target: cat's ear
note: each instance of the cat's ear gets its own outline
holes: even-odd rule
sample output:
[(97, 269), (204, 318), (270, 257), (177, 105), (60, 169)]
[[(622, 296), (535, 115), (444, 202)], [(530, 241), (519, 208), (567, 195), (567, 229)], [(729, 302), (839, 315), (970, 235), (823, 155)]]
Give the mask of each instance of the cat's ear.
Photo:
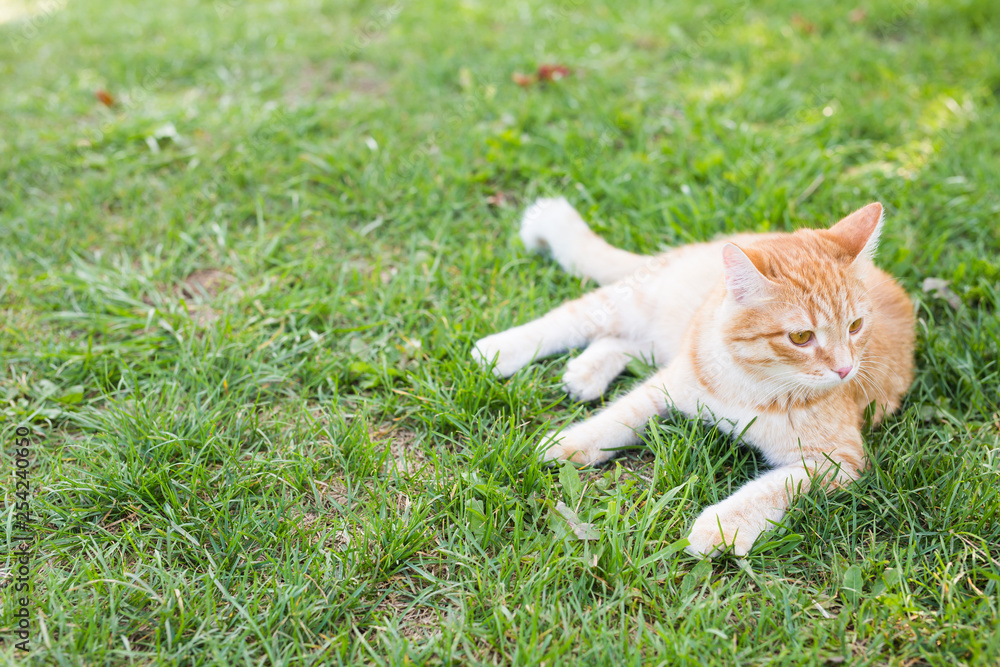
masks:
[(723, 260), (726, 286), (729, 292), (738, 303), (748, 306), (753, 305), (769, 298), (773, 284), (760, 272), (751, 259), (743, 250), (733, 243), (727, 243), (723, 248)]
[(844, 218), (831, 228), (829, 232), (838, 243), (848, 251), (854, 260), (860, 259), (873, 260), (878, 244), (883, 222), (884, 212), (882, 205), (876, 201), (858, 210)]

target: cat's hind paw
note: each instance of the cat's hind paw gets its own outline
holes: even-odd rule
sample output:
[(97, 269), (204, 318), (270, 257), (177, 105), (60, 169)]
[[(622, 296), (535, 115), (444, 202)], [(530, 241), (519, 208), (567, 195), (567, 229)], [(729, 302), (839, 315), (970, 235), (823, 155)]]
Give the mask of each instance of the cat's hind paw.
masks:
[(625, 354), (626, 348), (623, 342), (615, 339), (605, 338), (592, 342), (584, 352), (569, 361), (563, 376), (563, 388), (573, 398), (579, 401), (592, 401), (603, 395), (611, 383), (624, 367), (627, 361)]
[(578, 401), (585, 402), (596, 400), (604, 393), (608, 383), (603, 381), (603, 378), (595, 378), (593, 373), (588, 373), (581, 369), (568, 368), (563, 377), (563, 388), (571, 398)]

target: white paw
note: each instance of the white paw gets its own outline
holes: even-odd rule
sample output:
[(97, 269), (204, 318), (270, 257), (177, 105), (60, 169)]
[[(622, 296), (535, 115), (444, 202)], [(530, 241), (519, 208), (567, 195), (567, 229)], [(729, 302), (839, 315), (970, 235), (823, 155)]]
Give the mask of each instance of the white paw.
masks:
[(591, 401), (600, 397), (606, 390), (610, 382), (607, 375), (599, 365), (591, 363), (585, 358), (577, 357), (569, 362), (563, 377), (563, 388), (574, 399), (580, 401)]
[(753, 509), (741, 508), (739, 503), (724, 501), (704, 510), (695, 521), (688, 537), (689, 545), (685, 550), (693, 556), (710, 558), (720, 555), (730, 549), (735, 556), (745, 556), (750, 550), (757, 538), (763, 531), (763, 526), (753, 519)]
[(568, 241), (570, 235), (576, 235), (589, 228), (576, 211), (564, 198), (540, 198), (526, 209), (520, 228), (520, 236), (526, 248), (532, 251), (546, 251), (555, 243)]
[(594, 465), (610, 459), (614, 453), (601, 450), (598, 444), (592, 438), (581, 432), (581, 427), (574, 427), (566, 431), (558, 433), (554, 431), (547, 433), (543, 438), (540, 448), (543, 461), (563, 461), (568, 460), (580, 465)]
[(472, 357), (481, 365), (487, 367), (496, 359), (493, 371), (497, 376), (508, 377), (521, 368), (531, 362), (534, 356), (534, 350), (518, 336), (508, 331), (485, 337), (476, 342), (471, 352)]

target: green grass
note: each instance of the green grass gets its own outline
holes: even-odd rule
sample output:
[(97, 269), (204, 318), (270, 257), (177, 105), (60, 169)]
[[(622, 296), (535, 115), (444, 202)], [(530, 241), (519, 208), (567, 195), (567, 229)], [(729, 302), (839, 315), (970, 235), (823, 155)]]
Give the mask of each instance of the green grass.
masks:
[[(1000, 169), (1000, 21), (991, 1), (883, 1), (807, 7), (798, 3), (542, 3), (111, 2), (73, 0), (0, 25), (0, 434), (4, 449), (4, 527), (13, 536), (13, 440), (18, 424), (31, 427), (35, 551), (31, 652), (16, 652), (10, 633), (17, 605), (5, 587), (0, 629), (5, 664), (818, 664), (998, 664), (1000, 582)], [(874, 199), (888, 207), (879, 263), (899, 277), (918, 305), (918, 376), (899, 414), (867, 437), (872, 471), (847, 491), (805, 497), (745, 560), (694, 561), (678, 544), (698, 512), (758, 472), (764, 462), (714, 429), (682, 420), (663, 420), (648, 430), (648, 446), (595, 471), (541, 467), (531, 453), (544, 429), (600, 407), (572, 404), (558, 389), (565, 357), (537, 364), (502, 382), (478, 370), (467, 353), (474, 339), (526, 320), (589, 288), (522, 249), (514, 230), (525, 203), (545, 194), (566, 194), (614, 244), (642, 253), (731, 231), (821, 226)], [(566, 63), (574, 72), (555, 84), (521, 89), (510, 77), (545, 62)], [(578, 542), (555, 507), (562, 500), (595, 527), (599, 539)], [(949, 279), (962, 307), (920, 289), (927, 277)], [(94, 98), (100, 88), (116, 97), (110, 109)]]

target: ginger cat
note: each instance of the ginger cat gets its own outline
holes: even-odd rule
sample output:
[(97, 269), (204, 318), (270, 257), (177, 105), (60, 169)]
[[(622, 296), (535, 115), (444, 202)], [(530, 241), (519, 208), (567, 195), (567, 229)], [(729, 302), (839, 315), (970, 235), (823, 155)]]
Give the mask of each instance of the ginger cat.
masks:
[(712, 242), (683, 246), (654, 257), (640, 256), (612, 247), (594, 234), (566, 199), (540, 199), (526, 211), (519, 235), (530, 250), (548, 250), (565, 270), (595, 279), (602, 287), (525, 324), (477, 341), (472, 356), (504, 378), (534, 360), (575, 348), (586, 348), (565, 368), (565, 390), (583, 402), (599, 398), (633, 355), (653, 358), (660, 368), (650, 379), (581, 423), (548, 434), (542, 443), (545, 459), (592, 465), (609, 460), (618, 449), (636, 445), (648, 421), (673, 409), (713, 423), (756, 447), (774, 468), (700, 514), (688, 535), (690, 554), (711, 557), (729, 549), (743, 556), (770, 523), (780, 521), (796, 495), (817, 484), (830, 489), (850, 483), (867, 465), (861, 433), (865, 408), (875, 402), (875, 424), (897, 409), (913, 378), (914, 318), (911, 301), (895, 280), (872, 264), (882, 225), (883, 206), (873, 202), (825, 230), (802, 229), (792, 233), (740, 234)]

